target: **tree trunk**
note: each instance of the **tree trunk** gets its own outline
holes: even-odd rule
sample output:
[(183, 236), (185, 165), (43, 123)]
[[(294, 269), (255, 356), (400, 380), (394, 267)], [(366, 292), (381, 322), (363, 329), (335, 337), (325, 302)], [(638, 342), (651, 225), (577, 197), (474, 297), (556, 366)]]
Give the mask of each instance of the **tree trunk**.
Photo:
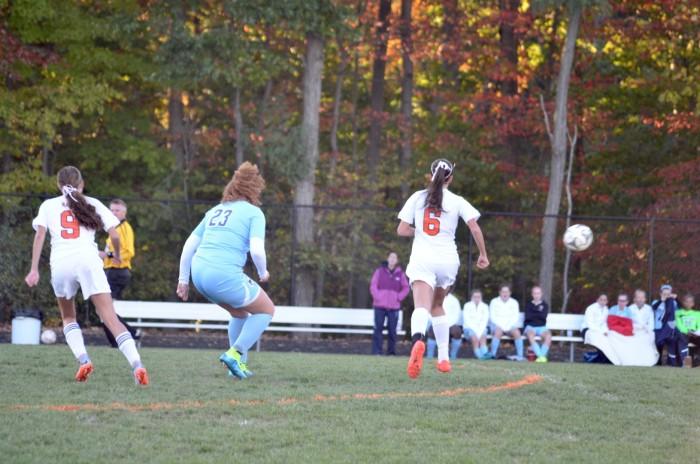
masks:
[(377, 178), (382, 133), (384, 102), (384, 90), (389, 20), (389, 16), (391, 12), (391, 0), (380, 0), (375, 42), (370, 101), (370, 108), (367, 157), (367, 163), (370, 182), (373, 186)]
[(409, 169), (409, 165), (412, 155), (412, 118), (413, 88), (412, 35), (411, 14), (412, 16), (412, 0), (402, 0), (401, 5), (401, 25), (400, 29), (403, 72), (401, 86), (401, 114), (399, 122), (399, 126), (401, 134), (400, 147), (400, 168), (402, 177), (401, 184), (401, 193), (403, 198), (407, 198), (409, 193), (409, 185), (406, 178), (406, 174)]
[[(342, 87), (349, 58), (347, 51), (341, 49), (341, 60), (339, 65), (337, 78), (335, 87), (333, 105), (332, 123), (330, 135), (331, 157), (329, 171), (329, 178), (331, 182), (334, 177), (337, 165), (339, 153), (337, 134), (340, 120), (340, 109), (342, 101)], [(339, 48), (343, 45), (339, 43)]]
[(184, 170), (185, 166), (185, 146), (184, 148), (185, 138), (184, 107), (182, 100), (182, 94), (180, 90), (172, 88), (170, 91), (168, 106), (168, 127), (171, 150), (175, 157), (177, 169)]
[[(299, 207), (299, 205), (313, 205), (315, 185), (315, 171), (319, 156), (319, 117), (323, 66), (324, 44), (321, 37), (310, 32), (307, 36), (307, 41), (303, 80), (303, 101), (301, 135), (301, 143), (303, 151), (303, 163), (306, 168), (304, 175), (297, 181), (294, 199), (296, 209), (296, 221), (294, 229), (296, 242), (302, 247), (312, 245), (314, 238), (314, 212), (312, 207)], [(292, 304), (306, 306), (313, 304), (314, 281), (312, 271), (309, 267), (303, 266), (296, 274), (296, 281)]]
[(233, 112), (235, 135), (235, 152), (236, 166), (240, 166), (244, 161), (244, 156), (243, 123), (240, 104), (240, 88), (237, 87), (234, 91), (233, 106)]
[[(554, 128), (551, 140), (552, 152), (549, 186), (545, 211), (545, 215), (558, 215), (560, 209), (567, 148), (567, 111), (568, 93), (575, 52), (575, 48), (582, 11), (580, 5), (576, 2), (571, 2), (569, 14), (569, 21), (566, 38), (562, 55), (556, 91), (554, 122)], [(545, 299), (551, 303), (555, 255), (555, 247), (557, 231), (557, 217), (545, 217), (543, 221), (541, 240), (540, 284), (543, 290)]]

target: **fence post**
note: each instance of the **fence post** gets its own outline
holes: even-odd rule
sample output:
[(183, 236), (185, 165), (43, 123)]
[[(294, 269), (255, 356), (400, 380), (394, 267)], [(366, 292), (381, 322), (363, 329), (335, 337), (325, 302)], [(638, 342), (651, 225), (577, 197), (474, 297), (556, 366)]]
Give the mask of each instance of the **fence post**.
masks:
[(297, 227), (296, 220), (297, 218), (296, 205), (292, 205), (291, 210), (291, 216), (292, 228), (291, 240), (290, 263), (290, 287), (289, 304), (292, 305), (294, 304), (294, 300), (296, 284), (295, 267), (295, 261), (297, 233)]
[(656, 218), (652, 216), (650, 221), (649, 236), (649, 242), (648, 265), (648, 295), (653, 295), (654, 273), (654, 257), (655, 235), (655, 226)]

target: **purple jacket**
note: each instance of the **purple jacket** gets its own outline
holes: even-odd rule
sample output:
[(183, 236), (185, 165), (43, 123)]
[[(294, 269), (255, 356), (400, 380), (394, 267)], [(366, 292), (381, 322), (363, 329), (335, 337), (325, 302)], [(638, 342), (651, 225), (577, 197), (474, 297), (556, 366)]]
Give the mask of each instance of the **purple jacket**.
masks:
[(386, 264), (385, 264), (376, 269), (373, 275), (370, 286), (370, 291), (373, 298), (373, 307), (387, 309), (400, 309), (401, 301), (409, 294), (409, 286), (408, 281), (401, 267), (397, 266), (391, 272)]

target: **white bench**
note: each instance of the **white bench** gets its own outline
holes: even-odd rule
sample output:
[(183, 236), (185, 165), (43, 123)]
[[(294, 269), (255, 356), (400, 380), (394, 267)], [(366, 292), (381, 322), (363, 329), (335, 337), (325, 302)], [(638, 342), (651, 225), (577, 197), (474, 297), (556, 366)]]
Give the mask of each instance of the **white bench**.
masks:
[[(583, 343), (584, 339), (580, 334), (584, 316), (577, 314), (572, 314), (550, 313), (547, 317), (547, 327), (552, 333), (552, 342), (564, 342), (570, 344), (570, 362), (574, 361), (575, 343)], [(524, 324), (524, 313), (521, 312), (518, 326), (523, 333)], [(503, 336), (502, 339), (510, 339), (510, 336)], [(490, 334), (487, 338), (491, 338)]]
[[(155, 302), (115, 300), (114, 303), (116, 312), (134, 327), (149, 328), (193, 329), (197, 331), (204, 329), (227, 329), (230, 315), (227, 311), (217, 305), (209, 303)], [(276, 332), (355, 334), (372, 334), (374, 325), (374, 311), (370, 309), (336, 308), (326, 307), (300, 307), (276, 306), (273, 318), (267, 331)], [(399, 312), (398, 335), (406, 335), (402, 328), (402, 313)]]

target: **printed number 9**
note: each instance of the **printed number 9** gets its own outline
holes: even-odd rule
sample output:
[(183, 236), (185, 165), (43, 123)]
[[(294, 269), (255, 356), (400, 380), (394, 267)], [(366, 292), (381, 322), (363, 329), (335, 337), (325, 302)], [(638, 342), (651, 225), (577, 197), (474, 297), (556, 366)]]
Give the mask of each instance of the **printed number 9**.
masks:
[(441, 214), (441, 210), (434, 208), (427, 208), (424, 210), (423, 229), (424, 233), (430, 236), (435, 236), (439, 234), (440, 230), (440, 223), (439, 218)]
[(62, 211), (61, 218), (61, 237), (64, 239), (77, 239), (80, 235), (80, 226), (78, 222), (70, 210)]

